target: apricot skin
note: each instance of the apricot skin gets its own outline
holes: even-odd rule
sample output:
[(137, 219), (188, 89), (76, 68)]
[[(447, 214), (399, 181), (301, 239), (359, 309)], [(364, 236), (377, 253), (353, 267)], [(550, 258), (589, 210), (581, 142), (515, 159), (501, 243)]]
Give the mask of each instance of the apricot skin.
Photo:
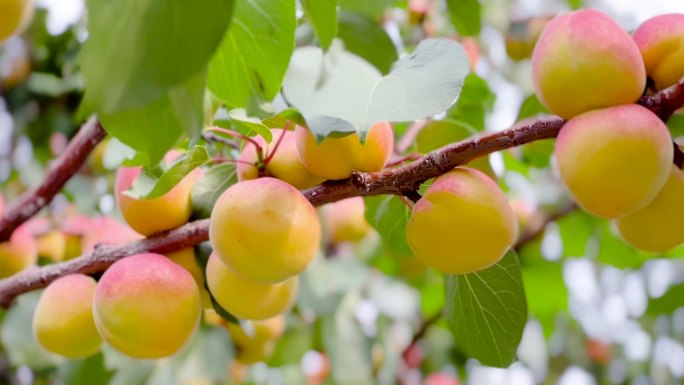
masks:
[(137, 358), (159, 358), (169, 356), (178, 351), (194, 333), (200, 318), (200, 295), (193, 277), (185, 269), (159, 254), (146, 253), (127, 257), (113, 264), (103, 275), (98, 284), (94, 300), (94, 317), (97, 328), (105, 341), (124, 354)]
[(517, 224), (515, 215), (498, 185), (490, 178), (480, 171), (470, 168), (459, 167), (437, 178), (415, 205), (406, 230), (407, 239), (416, 259), (425, 264), (448, 274), (462, 274), (474, 272), (487, 268), (498, 262), (512, 245), (517, 237)]
[(382, 170), (392, 153), (394, 144), (394, 136), (392, 126), (386, 122), (380, 122), (372, 126), (367, 135), (365, 143), (361, 144), (358, 134), (354, 134), (339, 138), (327, 137), (318, 145), (313, 134), (304, 127), (297, 126), (295, 130), (297, 149), (301, 160), (311, 173), (325, 179), (337, 180), (349, 177), (353, 170), (370, 172)]
[(320, 224), (314, 208), (301, 192), (285, 182), (268, 177), (240, 182), (228, 188), (217, 201), (211, 214), (209, 236), (213, 249), (227, 267), (241, 276), (256, 282), (267, 283), (281, 282), (302, 272), (312, 260), (318, 251), (321, 234)]
[(31, 232), (30, 228), (25, 225), (17, 228), (12, 234), (9, 240), (0, 244), (0, 278), (8, 277), (36, 264), (38, 255), (37, 243)]
[(34, 10), (34, 0), (0, 0), (0, 44), (11, 37), (21, 32), (28, 24), (32, 18)]
[(130, 188), (143, 169), (139, 167), (123, 167), (117, 170), (115, 188), (117, 203), (125, 220), (132, 229), (145, 236), (179, 227), (187, 222), (191, 214), (191, 204), (190, 197), (192, 186), (201, 175), (201, 171), (197, 169), (187, 176), (170, 191), (161, 197), (150, 199), (136, 199), (123, 193)]
[(643, 208), (626, 215), (616, 220), (617, 227), (623, 238), (633, 246), (646, 251), (663, 253), (675, 247), (684, 242), (684, 235), (679, 224), (684, 215), (684, 176), (684, 172), (672, 164), (668, 180), (653, 201)]
[[(265, 169), (266, 174), (273, 177), (284, 181), (301, 190), (309, 188), (322, 182), (322, 178), (314, 176), (303, 164), (300, 159), (296, 147), (294, 131), (285, 131), (281, 129), (271, 129), (272, 139), (269, 144), (261, 137), (254, 138), (265, 152), (264, 158), (275, 150), (275, 153), (270, 160)], [(237, 174), (240, 181), (255, 179), (259, 176), (257, 167), (242, 163), (238, 163), (237, 168)], [(252, 143), (247, 143), (240, 155), (239, 159), (243, 162), (256, 163), (258, 159), (256, 148)], [(274, 148), (280, 139), (277, 149)], [(281, 135), (285, 136), (281, 139)]]
[(630, 36), (605, 14), (595, 10), (581, 10), (556, 16), (546, 27), (535, 48), (532, 59), (533, 79), (537, 96), (550, 111), (566, 119), (590, 110), (622, 104), (632, 103), (639, 99), (645, 88), (646, 72), (639, 50)]
[(325, 209), (326, 228), (331, 242), (335, 243), (346, 242), (357, 242), (364, 238), (372, 229), (365, 217), (365, 205), (362, 197), (352, 197), (326, 205)]
[(274, 284), (262, 284), (238, 276), (222, 263), (215, 253), (210, 256), (206, 269), (207, 285), (216, 300), (222, 307), (235, 316), (241, 319), (256, 320), (261, 320), (273, 317), (290, 309), (297, 295), (298, 283), (298, 277), (294, 277), (282, 282)]
[(647, 20), (638, 27), (633, 34), (633, 38), (641, 52), (647, 73), (655, 81), (655, 88), (659, 90), (666, 88), (678, 82), (684, 75), (684, 14), (667, 14), (657, 16)]
[(80, 274), (70, 274), (53, 281), (42, 294), (35, 311), (33, 319), (33, 328), (35, 337), (44, 348), (52, 352), (71, 358), (83, 358), (94, 354), (98, 352), (102, 343), (102, 339), (97, 331), (93, 317), (93, 300), (96, 288), (96, 281), (91, 277)]
[(597, 216), (607, 218), (617, 218), (643, 207), (653, 200), (665, 183), (669, 175), (673, 156), (673, 145), (667, 128), (658, 117), (649, 110), (638, 105), (624, 105), (604, 109), (591, 111), (576, 117), (566, 123), (558, 136), (554, 151), (560, 177), (575, 200), (583, 209)]

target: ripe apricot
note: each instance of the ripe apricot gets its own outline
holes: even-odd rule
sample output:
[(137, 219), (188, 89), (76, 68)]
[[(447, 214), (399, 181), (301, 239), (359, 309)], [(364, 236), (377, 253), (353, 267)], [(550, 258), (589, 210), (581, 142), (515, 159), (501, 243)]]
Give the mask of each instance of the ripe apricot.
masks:
[(546, 26), (536, 45), (532, 59), (533, 78), (536, 92), (540, 100), (550, 111), (566, 119), (590, 110), (634, 102), (639, 99), (645, 88), (646, 72), (638, 47), (626, 32), (609, 17), (600, 11), (586, 9), (563, 14), (556, 17)]
[(34, 11), (34, 0), (0, 0), (0, 43), (21, 32), (28, 24), (32, 18)]
[(116, 262), (104, 273), (98, 284), (94, 300), (94, 317), (97, 328), (105, 341), (124, 354), (137, 358), (159, 358), (171, 355), (178, 351), (192, 335), (198, 325), (200, 317), (200, 295), (193, 277), (183, 268), (162, 255), (149, 253), (127, 257)]
[(406, 229), (407, 240), (417, 260), (440, 271), (450, 274), (462, 274), (474, 272), (484, 269), (498, 262), (517, 239), (517, 224), (515, 215), (498, 185), (490, 178), (480, 171), (465, 167), (458, 167), (453, 170), (437, 178), (413, 207), (412, 214)]
[(653, 200), (665, 183), (670, 172), (673, 155), (673, 143), (667, 128), (661, 120), (649, 110), (636, 104), (632, 104), (591, 111), (578, 116), (567, 122), (561, 130), (556, 142), (554, 152), (560, 176), (565, 185), (578, 204), (587, 211), (598, 216), (608, 218), (617, 218), (643, 207)]
[(684, 76), (684, 14), (666, 14), (657, 16), (647, 20), (638, 27), (633, 34), (633, 38), (641, 52), (647, 73), (654, 80), (656, 89), (660, 90), (674, 84)]
[(252, 281), (264, 283), (274, 283), (283, 281), (302, 272), (313, 259), (319, 247), (321, 233), (319, 221), (314, 208), (301, 192), (292, 186), (275, 178), (264, 177), (258, 179), (239, 182), (228, 188), (218, 199), (211, 214), (209, 234), (211, 243), (215, 252), (225, 265), (237, 274)]
[(12, 234), (9, 241), (0, 243), (0, 278), (11, 276), (28, 267), (35, 265), (38, 257), (37, 244), (29, 227), (24, 225), (17, 228)]
[(356, 133), (342, 137), (326, 137), (321, 143), (317, 143), (313, 134), (306, 128), (299, 126), (295, 129), (297, 149), (301, 160), (311, 173), (322, 178), (334, 180), (348, 178), (353, 170), (364, 171), (379, 171), (385, 166), (393, 150), (394, 142), (394, 136), (392, 126), (386, 122), (380, 122), (371, 127), (363, 144), (361, 144), (359, 137)]
[(70, 274), (57, 279), (50, 284), (41, 295), (33, 317), (33, 331), (38, 342), (47, 350), (71, 358), (83, 358), (97, 353), (103, 341), (96, 328), (93, 316), (93, 300), (96, 289), (96, 281), (91, 277), (81, 274)]
[(365, 217), (365, 205), (362, 197), (352, 197), (325, 206), (325, 220), (326, 226), (331, 242), (336, 243), (347, 241), (352, 242), (357, 242), (364, 238), (372, 229)]

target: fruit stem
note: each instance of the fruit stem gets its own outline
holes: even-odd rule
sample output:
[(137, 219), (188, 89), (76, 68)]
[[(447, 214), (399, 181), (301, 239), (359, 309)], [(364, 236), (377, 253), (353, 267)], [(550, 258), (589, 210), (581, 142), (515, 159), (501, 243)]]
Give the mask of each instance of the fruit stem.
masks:
[(213, 142), (218, 142), (228, 146), (234, 149), (239, 150), (239, 145), (236, 143), (230, 140), (228, 140), (224, 138), (213, 133), (205, 133), (204, 132), (203, 137), (206, 141)]
[(214, 157), (213, 157), (211, 161), (213, 162), (220, 163), (245, 164), (251, 166), (256, 167), (256, 164), (247, 161), (236, 159), (234, 159), (218, 156)]

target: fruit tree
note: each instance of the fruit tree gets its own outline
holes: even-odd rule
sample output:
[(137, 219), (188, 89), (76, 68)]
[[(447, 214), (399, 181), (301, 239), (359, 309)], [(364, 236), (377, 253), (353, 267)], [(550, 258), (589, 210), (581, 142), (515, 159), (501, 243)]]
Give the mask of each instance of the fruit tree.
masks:
[(684, 21), (684, 5), (677, 1), (567, 0), (202, 0), (0, 0), (0, 384), (190, 385), (257, 384), (357, 385), (534, 384), (680, 384), (684, 379)]

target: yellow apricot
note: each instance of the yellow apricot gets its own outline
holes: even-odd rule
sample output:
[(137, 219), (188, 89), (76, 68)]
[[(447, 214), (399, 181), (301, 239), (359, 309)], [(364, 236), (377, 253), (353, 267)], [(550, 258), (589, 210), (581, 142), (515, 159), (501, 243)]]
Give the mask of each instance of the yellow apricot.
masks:
[(268, 284), (258, 283), (242, 277), (234, 273), (217, 257), (216, 253), (212, 253), (206, 266), (206, 274), (208, 286), (214, 298), (222, 307), (235, 316), (242, 319), (261, 320), (273, 317), (290, 309), (297, 295), (298, 277), (294, 277), (282, 282), (274, 284)]
[(197, 285), (200, 293), (202, 305), (206, 309), (212, 308), (211, 298), (205, 287), (205, 281), (204, 276), (195, 258), (195, 253), (193, 247), (189, 247), (167, 254), (167, 257), (174, 262), (186, 269), (191, 274)]
[(275, 178), (265, 177), (257, 179), (240, 182), (228, 188), (218, 199), (211, 214), (209, 236), (213, 249), (224, 264), (237, 274), (250, 280), (263, 283), (274, 283), (283, 281), (302, 272), (313, 259), (319, 247), (320, 239), (320, 225), (315, 209), (299, 190), (288, 184)]
[(0, 0), (0, 43), (21, 32), (28, 24), (33, 17), (34, 7), (34, 0)]
[(575, 200), (583, 209), (597, 216), (608, 218), (617, 218), (643, 207), (653, 200), (665, 183), (669, 175), (673, 156), (673, 143), (667, 128), (658, 117), (649, 110), (636, 104), (632, 104), (591, 111), (578, 116), (567, 122), (561, 130), (556, 142), (554, 151), (560, 177)]
[(97, 331), (93, 317), (93, 300), (96, 289), (96, 281), (91, 277), (81, 274), (71, 274), (62, 277), (52, 282), (41, 295), (33, 317), (33, 331), (38, 342), (47, 350), (71, 358), (83, 358), (94, 354), (98, 352), (102, 343), (102, 339)]
[(285, 330), (285, 318), (281, 313), (275, 316), (264, 320), (251, 321), (251, 334), (249, 337), (240, 325), (233, 323), (228, 323), (227, 328), (234, 343), (239, 346), (244, 347), (260, 343), (277, 340), (282, 336)]
[(51, 230), (41, 235), (36, 238), (38, 255), (48, 258), (56, 262), (62, 261), (64, 258), (66, 247), (66, 235), (58, 230)]
[(647, 20), (638, 27), (633, 34), (633, 38), (641, 52), (647, 73), (654, 81), (656, 89), (660, 90), (674, 84), (684, 76), (684, 14), (666, 14), (657, 16)]
[(372, 229), (365, 217), (365, 205), (362, 197), (353, 197), (329, 204), (325, 206), (325, 220), (326, 226), (331, 242), (336, 243), (347, 241), (352, 242), (357, 242), (364, 238)]
[(97, 328), (105, 341), (124, 354), (137, 358), (159, 358), (169, 356), (178, 351), (194, 333), (200, 318), (200, 295), (193, 277), (185, 269), (161, 255), (148, 253), (127, 257), (116, 262), (104, 273), (98, 284), (94, 300), (94, 317)]
[(684, 215), (684, 172), (672, 164), (668, 180), (653, 201), (641, 209), (626, 215), (616, 220), (617, 227), (623, 238), (632, 245), (642, 250), (654, 252), (665, 252), (684, 242), (684, 235), (679, 224)]
[(585, 9), (560, 15), (549, 22), (536, 45), (532, 59), (533, 78), (536, 92), (540, 100), (550, 111), (567, 119), (587, 111), (594, 109), (635, 102), (643, 93), (646, 80), (646, 72), (638, 47), (626, 32), (608, 16), (596, 10)]
[[(187, 222), (191, 214), (191, 204), (190, 197), (192, 186), (201, 175), (201, 171), (196, 169), (164, 195), (153, 199), (137, 199), (125, 194), (126, 190), (130, 189), (136, 179), (143, 170), (139, 167), (122, 167), (117, 171), (115, 185), (116, 199), (122, 215), (129, 226), (142, 235), (149, 235), (181, 226)], [(176, 154), (172, 153), (171, 157), (166, 158), (168, 163)]]
[(499, 261), (517, 238), (517, 224), (515, 215), (498, 185), (490, 178), (480, 171), (465, 167), (459, 167), (437, 178), (413, 207), (412, 214), (406, 229), (407, 240), (417, 260), (440, 271), (450, 274), (464, 274), (478, 271), (493, 265)]
[(238, 347), (236, 354), (236, 360), (244, 364), (252, 364), (265, 361), (272, 356), (275, 349), (275, 344), (272, 340), (260, 343), (251, 345), (243, 347)]
[(0, 278), (7, 277), (17, 273), (22, 270), (34, 265), (37, 262), (38, 254), (36, 241), (31, 232), (30, 228), (24, 225), (16, 229), (12, 234), (9, 241), (0, 243)]
[[(294, 131), (285, 131), (281, 129), (271, 129), (272, 136), (272, 140), (269, 144), (261, 137), (255, 137), (254, 139), (261, 147), (265, 157), (275, 151), (275, 153), (265, 167), (265, 171), (267, 175), (284, 181), (301, 190), (309, 188), (322, 182), (322, 178), (312, 175), (309, 171), (303, 164), (299, 157), (296, 146)], [(258, 177), (258, 170), (256, 166), (251, 166), (240, 162), (237, 166), (237, 176), (240, 181), (255, 179)], [(256, 148), (253, 143), (247, 143), (239, 156), (241, 161), (255, 164), (258, 160)], [(280, 140), (277, 149), (275, 147)]]
[(311, 173), (325, 179), (337, 180), (349, 177), (353, 170), (364, 171), (379, 171), (384, 167), (392, 153), (394, 144), (394, 136), (392, 126), (386, 122), (380, 122), (372, 126), (367, 135), (365, 143), (361, 144), (358, 134), (353, 134), (342, 137), (327, 137), (319, 145), (310, 131), (298, 125), (295, 130), (297, 149), (301, 160)]

